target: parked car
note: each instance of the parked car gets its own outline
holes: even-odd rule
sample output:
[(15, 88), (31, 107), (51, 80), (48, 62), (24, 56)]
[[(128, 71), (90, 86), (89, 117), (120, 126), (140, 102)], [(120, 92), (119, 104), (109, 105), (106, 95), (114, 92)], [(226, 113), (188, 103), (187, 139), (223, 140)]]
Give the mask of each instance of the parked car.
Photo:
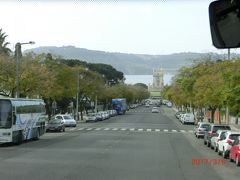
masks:
[(175, 113), (175, 117), (178, 119), (179, 119), (181, 114), (185, 114), (187, 112), (179, 111)]
[(172, 107), (172, 103), (170, 102), (168, 102), (166, 103), (167, 107)]
[(63, 123), (66, 128), (67, 126), (70, 127), (76, 127), (77, 124), (75, 119), (70, 116), (71, 115), (63, 114), (58, 114), (60, 115), (55, 115), (54, 119), (55, 118), (56, 119), (60, 119)]
[(197, 138), (202, 137), (204, 137), (204, 134), (207, 129), (210, 125), (210, 123), (204, 122), (198, 122), (197, 126), (194, 128), (194, 133)]
[(182, 122), (186, 113), (181, 113), (179, 117), (179, 121)]
[(216, 153), (218, 150), (218, 143), (220, 140), (220, 136), (221, 138), (222, 134), (227, 132), (227, 130), (220, 130), (222, 129), (216, 131), (216, 135), (213, 136), (210, 141), (211, 143), (210, 142), (210, 147), (215, 150)]
[(48, 123), (46, 127), (46, 132), (53, 131), (65, 132), (65, 127), (63, 121), (59, 119), (52, 118)]
[(225, 133), (220, 137), (220, 141), (218, 143), (218, 153), (219, 155), (222, 154), (223, 158), (227, 158), (229, 155), (229, 151), (232, 145), (234, 140), (238, 139), (240, 136), (240, 132), (235, 132), (229, 131)]
[(86, 122), (94, 122), (98, 121), (97, 114), (95, 113), (88, 113), (87, 116)]
[(147, 107), (147, 108), (151, 106), (148, 104), (146, 104), (145, 107)]
[(190, 113), (187, 113), (183, 115), (181, 119), (181, 122), (184, 124), (194, 124), (195, 122), (194, 114)]
[(153, 107), (152, 109), (152, 113), (159, 113), (159, 108), (157, 107)]
[(236, 166), (240, 166), (240, 138), (238, 137), (233, 143), (231, 148), (230, 149), (229, 154), (229, 158), (230, 162), (236, 161), (235, 162)]
[(207, 129), (204, 134), (204, 144), (208, 146), (209, 147), (210, 147), (210, 143), (212, 142), (210, 142), (212, 137), (216, 135), (217, 130), (221, 129), (222, 130), (231, 130), (230, 126), (228, 125), (212, 124), (207, 128)]
[(97, 112), (96, 115), (97, 121), (102, 121), (103, 119), (103, 117), (101, 113)]

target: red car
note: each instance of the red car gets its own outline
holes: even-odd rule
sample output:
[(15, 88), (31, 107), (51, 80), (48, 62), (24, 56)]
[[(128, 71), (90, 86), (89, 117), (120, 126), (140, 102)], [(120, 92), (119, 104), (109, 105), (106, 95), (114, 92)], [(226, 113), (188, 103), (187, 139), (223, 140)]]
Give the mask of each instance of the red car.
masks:
[(232, 163), (234, 160), (236, 164), (236, 166), (240, 166), (240, 139), (238, 139), (240, 138), (236, 139), (233, 143), (231, 148), (230, 149), (229, 159)]

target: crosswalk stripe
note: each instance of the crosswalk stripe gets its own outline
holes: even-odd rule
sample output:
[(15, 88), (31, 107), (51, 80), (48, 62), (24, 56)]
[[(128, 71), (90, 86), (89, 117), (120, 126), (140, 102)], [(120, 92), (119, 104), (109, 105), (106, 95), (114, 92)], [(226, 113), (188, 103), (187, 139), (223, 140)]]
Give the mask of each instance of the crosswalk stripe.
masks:
[(160, 132), (160, 129), (155, 129), (156, 132)]
[(109, 128), (105, 128), (104, 130), (111, 130)]
[(173, 129), (172, 132), (177, 132), (177, 131)]
[(126, 131), (126, 128), (123, 128), (120, 130), (125, 131)]
[(147, 129), (147, 132), (151, 132), (153, 130), (151, 129)]
[(134, 131), (135, 129), (136, 128), (131, 128), (130, 131)]
[(96, 128), (97, 129), (94, 129), (98, 131), (102, 129), (100, 128)]
[(164, 129), (164, 132), (168, 132), (168, 129)]
[(119, 129), (117, 128), (113, 128), (114, 129), (111, 129), (115, 131)]
[(84, 128), (79, 128), (78, 130), (80, 131), (86, 129)]
[(87, 130), (88, 131), (93, 129), (91, 128), (89, 128), (85, 130)]
[(180, 132), (185, 133), (187, 131), (183, 130), (180, 130)]
[(143, 131), (143, 129), (138, 129), (138, 131)]

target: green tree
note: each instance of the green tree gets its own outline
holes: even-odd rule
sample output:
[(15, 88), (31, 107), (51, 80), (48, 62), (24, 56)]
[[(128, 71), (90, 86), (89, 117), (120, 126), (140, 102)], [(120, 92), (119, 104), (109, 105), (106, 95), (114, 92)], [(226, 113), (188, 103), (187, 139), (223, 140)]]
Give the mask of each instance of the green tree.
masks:
[(10, 55), (11, 51), (7, 46), (11, 43), (7, 42), (6, 43), (6, 39), (8, 35), (6, 35), (6, 33), (1, 30), (3, 29), (0, 29), (0, 54), (9, 55)]

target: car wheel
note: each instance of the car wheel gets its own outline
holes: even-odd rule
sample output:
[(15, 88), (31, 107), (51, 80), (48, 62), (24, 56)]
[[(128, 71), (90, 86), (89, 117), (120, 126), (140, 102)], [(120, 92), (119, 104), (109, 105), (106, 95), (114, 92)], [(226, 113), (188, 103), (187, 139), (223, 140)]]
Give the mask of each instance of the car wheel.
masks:
[(232, 160), (230, 153), (229, 156), (229, 161), (232, 162), (233, 162), (233, 158)]
[(204, 145), (208, 144), (207, 143), (204, 139)]
[(207, 143), (207, 147), (210, 147), (210, 143), (208, 141)]
[(65, 128), (64, 129), (63, 127), (62, 132), (65, 132)]
[(236, 156), (236, 162), (235, 160), (236, 166), (240, 166), (240, 162), (238, 156)]
[(215, 148), (211, 145), (213, 144), (210, 144), (210, 148), (213, 149)]
[(222, 154), (223, 158), (226, 158), (226, 152), (223, 148), (223, 150)]

